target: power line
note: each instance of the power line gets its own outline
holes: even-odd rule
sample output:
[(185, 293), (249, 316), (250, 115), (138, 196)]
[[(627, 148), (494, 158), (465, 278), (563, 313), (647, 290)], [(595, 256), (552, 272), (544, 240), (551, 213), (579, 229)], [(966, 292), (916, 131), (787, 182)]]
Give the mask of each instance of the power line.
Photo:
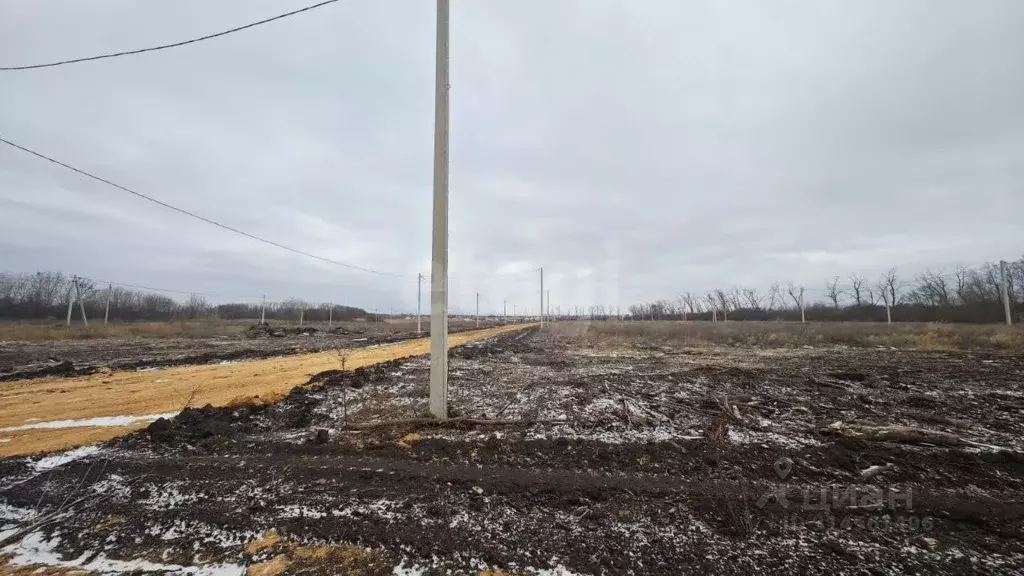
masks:
[(79, 275), (78, 278), (91, 281), (97, 284), (109, 284), (126, 288), (130, 288), (176, 294), (201, 296), (219, 298), (234, 298), (246, 300), (257, 300), (262, 297), (256, 296), (246, 296), (230, 295), (192, 291), (187, 291), (133, 284), (88, 277)]
[(327, 0), (319, 3), (269, 18), (220, 32), (179, 42), (145, 48), (60, 61), (50, 63), (7, 67), (0, 67), (0, 71), (12, 71), (44, 68), (117, 57), (131, 55), (177, 47), (223, 36), (312, 10), (339, 1), (337, 0)]
[(0, 137), (0, 142), (8, 145), (75, 172), (161, 206), (229, 231), (269, 245), (317, 260), (351, 269), (385, 276), (398, 277), (404, 277), (405, 275), (381, 271), (357, 266), (333, 260), (281, 244), (221, 223), (211, 219), (172, 205), (89, 173)]

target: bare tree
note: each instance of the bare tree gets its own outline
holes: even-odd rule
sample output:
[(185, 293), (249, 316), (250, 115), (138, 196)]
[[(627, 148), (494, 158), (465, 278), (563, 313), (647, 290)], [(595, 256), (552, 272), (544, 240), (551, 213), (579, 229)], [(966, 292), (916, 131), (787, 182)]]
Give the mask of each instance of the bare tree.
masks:
[(902, 284), (899, 280), (895, 268), (890, 268), (882, 277), (879, 288), (887, 292), (888, 296), (886, 299), (890, 306), (895, 306), (900, 303), (899, 293), (902, 288)]
[(801, 323), (805, 322), (804, 309), (804, 289), (801, 285), (798, 290), (791, 281), (788, 286), (788, 292), (801, 313)]
[(748, 307), (754, 310), (760, 310), (763, 298), (755, 288), (743, 288), (743, 296)]
[(840, 308), (839, 303), (839, 299), (843, 292), (843, 291), (839, 286), (839, 277), (835, 276), (825, 284), (825, 292), (827, 297), (832, 301), (834, 307), (837, 312)]
[(862, 294), (865, 288), (864, 285), (866, 279), (854, 273), (849, 275), (850, 287), (850, 291), (854, 299), (856, 307), (861, 307), (863, 304)]
[(768, 296), (769, 304), (768, 302), (767, 311), (769, 312), (773, 311), (776, 306), (783, 308), (785, 304), (784, 296), (778, 282), (774, 282), (769, 289)]

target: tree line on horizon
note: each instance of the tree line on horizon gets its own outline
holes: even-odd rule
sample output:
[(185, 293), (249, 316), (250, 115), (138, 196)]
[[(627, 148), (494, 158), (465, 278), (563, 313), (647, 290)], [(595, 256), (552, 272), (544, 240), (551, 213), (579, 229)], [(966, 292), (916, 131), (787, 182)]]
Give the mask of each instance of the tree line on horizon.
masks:
[[(673, 300), (665, 299), (631, 305), (627, 310), (629, 319), (758, 320), (801, 321), (801, 308), (807, 321), (887, 321), (887, 307), (893, 321), (914, 322), (1003, 322), (1005, 318), (1000, 264), (987, 263), (976, 267), (958, 266), (950, 272), (929, 270), (909, 277), (900, 276), (896, 268), (891, 268), (876, 279), (851, 274), (844, 280), (837, 276), (825, 280), (821, 287), (804, 287), (776, 282), (766, 290), (742, 287), (712, 290), (705, 293), (686, 292)], [(1024, 314), (1024, 257), (1007, 264), (1007, 291), (1015, 324)], [(591, 307), (591, 316), (605, 317), (605, 307)]]
[[(109, 297), (109, 321), (163, 321), (207, 318), (260, 320), (262, 303), (236, 302), (232, 303), (212, 304), (201, 294), (190, 294), (180, 301), (168, 296), (149, 291), (116, 286), (97, 286), (91, 281), (55, 271), (40, 271), (35, 273), (0, 273), (0, 319), (17, 320), (41, 320), (64, 321), (72, 298), (76, 298), (73, 309), (73, 318), (79, 322), (81, 312), (77, 299), (79, 293), (87, 317), (91, 320), (103, 321)], [(340, 321), (372, 318), (371, 314), (361, 308), (339, 305), (321, 304), (310, 304), (300, 299), (290, 299), (280, 302), (266, 302), (265, 319), (297, 321), (301, 314), (307, 322), (326, 321), (330, 318)]]

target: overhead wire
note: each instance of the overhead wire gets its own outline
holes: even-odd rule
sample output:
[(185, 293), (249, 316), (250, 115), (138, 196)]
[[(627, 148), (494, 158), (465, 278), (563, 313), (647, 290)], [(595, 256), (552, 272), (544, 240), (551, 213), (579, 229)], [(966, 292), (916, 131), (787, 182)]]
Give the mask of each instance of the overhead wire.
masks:
[(337, 2), (339, 0), (326, 0), (319, 3), (261, 20), (212, 34), (173, 43), (144, 48), (79, 58), (70, 59), (47, 63), (28, 65), (0, 67), (0, 71), (15, 71), (45, 68), (98, 60), (138, 54), (178, 47), (227, 35), (316, 9), (323, 6)]
[(406, 277), (407, 275), (381, 271), (374, 269), (349, 264), (314, 254), (285, 245), (256, 235), (222, 223), (198, 214), (172, 205), (142, 193), (133, 190), (60, 161), (0, 137), (0, 142), (75, 172), (79, 174), (108, 185), (163, 207), (229, 231), (272, 246), (314, 259), (327, 263), (351, 269), (384, 276), (397, 277)]

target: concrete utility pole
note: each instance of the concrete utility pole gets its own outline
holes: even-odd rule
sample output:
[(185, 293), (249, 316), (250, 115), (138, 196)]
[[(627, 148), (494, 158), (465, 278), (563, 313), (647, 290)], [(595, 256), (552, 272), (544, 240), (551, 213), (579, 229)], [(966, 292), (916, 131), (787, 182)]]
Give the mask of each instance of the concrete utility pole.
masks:
[(1004, 261), (1000, 261), (1001, 282), (1002, 298), (1004, 306), (1005, 321), (1007, 325), (1012, 325), (1012, 318), (1008, 287), (1007, 274), (1007, 263)]
[(88, 326), (88, 322), (84, 306), (84, 302), (81, 293), (81, 289), (80, 284), (77, 278), (75, 280), (75, 287), (80, 311), (83, 322), (84, 325)]
[(304, 308), (300, 308), (299, 326), (302, 326), (304, 322)]
[(333, 304), (329, 304), (329, 328), (332, 326), (333, 322)]
[(543, 271), (543, 267), (540, 267), (540, 306), (539, 311), (540, 323), (540, 327), (543, 328), (544, 324), (544, 305), (545, 297), (544, 292)]
[(507, 299), (503, 301), (503, 323), (507, 322)]
[(449, 91), (448, 57), (449, 47), (449, 0), (437, 0), (435, 76), (434, 156), (431, 303), (431, 354), (429, 406), (432, 416), (441, 419), (447, 419), (447, 386), (448, 368), (447, 345), (448, 234), (448, 151)]
[(476, 327), (479, 328), (480, 321), (479, 312), (479, 293), (476, 293)]
[(801, 286), (800, 291), (800, 296), (799, 298), (800, 302), (801, 322), (806, 323), (805, 315), (804, 296), (804, 287)]
[(108, 323), (110, 304), (112, 289), (112, 283), (108, 284), (108, 288), (105, 307), (104, 320), (104, 325), (107, 325)]
[(422, 316), (421, 308), (422, 302), (422, 291), (421, 287), (423, 274), (419, 273), (417, 283), (417, 334), (421, 334), (422, 330), (421, 324)]
[(67, 313), (66, 325), (69, 326), (71, 325), (71, 320), (73, 308), (73, 305), (75, 301), (75, 295), (74, 288), (77, 284), (77, 276), (73, 276), (73, 286), (69, 287), (68, 300), (69, 298)]
[(261, 309), (261, 313), (260, 324), (265, 324), (265, 310), (266, 298), (264, 294), (262, 297)]

